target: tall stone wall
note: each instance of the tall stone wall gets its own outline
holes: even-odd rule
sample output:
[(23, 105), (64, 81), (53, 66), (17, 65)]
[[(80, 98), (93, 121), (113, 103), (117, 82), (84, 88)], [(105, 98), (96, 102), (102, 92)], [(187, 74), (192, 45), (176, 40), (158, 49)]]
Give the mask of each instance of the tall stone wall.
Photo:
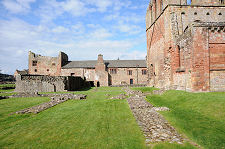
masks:
[(224, 67), (225, 61), (224, 57), (225, 43), (224, 30), (225, 24), (221, 22), (225, 22), (225, 6), (207, 5), (202, 6), (198, 5), (179, 5), (181, 6), (171, 4), (160, 13), (158, 18), (153, 18), (154, 14), (147, 14), (155, 11), (153, 5), (148, 7), (146, 18), (147, 50), (147, 62), (149, 78), (149, 85), (161, 88), (173, 88), (192, 91), (212, 91), (225, 90), (223, 83), (224, 83)]
[(83, 79), (79, 77), (75, 77), (51, 76), (33, 75), (17, 75), (16, 78), (16, 85), (15, 92), (53, 92), (70, 91), (74, 91), (79, 89), (85, 86), (86, 85), (84, 80)]

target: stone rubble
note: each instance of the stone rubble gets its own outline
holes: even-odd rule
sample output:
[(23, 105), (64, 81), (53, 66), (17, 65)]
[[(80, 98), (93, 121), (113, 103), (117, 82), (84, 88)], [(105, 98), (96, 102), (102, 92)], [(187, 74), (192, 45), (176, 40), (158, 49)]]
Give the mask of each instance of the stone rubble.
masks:
[(155, 111), (166, 111), (170, 109), (166, 107), (153, 107), (150, 103), (145, 100), (145, 97), (141, 91), (135, 91), (128, 88), (124, 88), (124, 89), (129, 96), (130, 94), (130, 96), (127, 100), (130, 108), (133, 113), (134, 117), (135, 117), (138, 124), (141, 128), (146, 138), (146, 142), (147, 144), (151, 143), (156, 142), (166, 141), (171, 143), (176, 142), (180, 144), (184, 141), (184, 140), (170, 124), (164, 119), (162, 115)]
[(171, 110), (167, 107), (153, 107), (152, 109), (156, 111), (169, 111)]
[(80, 94), (81, 95), (69, 94), (47, 94), (42, 96), (43, 98), (43, 96), (46, 97), (51, 97), (51, 101), (46, 103), (41, 104), (33, 107), (22, 110), (15, 112), (17, 114), (23, 114), (34, 113), (36, 114), (47, 109), (52, 107), (56, 105), (64, 102), (68, 100), (81, 100), (86, 99), (86, 95)]
[(120, 95), (109, 98), (112, 99), (122, 99), (120, 100), (125, 99), (128, 97), (124, 94), (120, 94)]

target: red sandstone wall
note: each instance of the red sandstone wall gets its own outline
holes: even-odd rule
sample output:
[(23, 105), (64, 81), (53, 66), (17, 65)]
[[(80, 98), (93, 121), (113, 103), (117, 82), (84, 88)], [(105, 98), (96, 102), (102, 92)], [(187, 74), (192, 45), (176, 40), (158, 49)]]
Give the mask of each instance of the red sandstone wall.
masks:
[[(174, 87), (178, 89), (194, 91), (209, 91), (210, 89), (210, 75), (217, 76), (216, 79), (221, 85), (224, 81), (224, 72), (213, 74), (209, 72), (209, 67), (213, 65), (222, 67), (225, 62), (223, 57), (224, 41), (222, 36), (216, 33), (213, 35), (208, 35), (207, 27), (205, 28), (198, 26), (192, 27), (191, 23), (198, 20), (205, 22), (218, 22), (225, 21), (224, 14), (225, 7), (213, 7), (181, 6), (183, 7), (175, 6), (169, 6), (160, 17), (147, 31), (147, 62), (150, 80), (148, 85), (159, 87)], [(218, 42), (220, 41), (222, 44), (218, 44), (213, 46), (207, 41), (214, 39)], [(209, 58), (209, 44), (212, 48), (214, 57)], [(180, 53), (177, 49), (177, 45), (180, 45)], [(187, 33), (188, 29), (190, 33)]]
[(210, 61), (210, 90), (213, 91), (224, 91), (225, 89), (225, 29), (223, 28), (218, 27), (214, 28), (211, 28), (211, 30), (209, 30), (209, 43)]

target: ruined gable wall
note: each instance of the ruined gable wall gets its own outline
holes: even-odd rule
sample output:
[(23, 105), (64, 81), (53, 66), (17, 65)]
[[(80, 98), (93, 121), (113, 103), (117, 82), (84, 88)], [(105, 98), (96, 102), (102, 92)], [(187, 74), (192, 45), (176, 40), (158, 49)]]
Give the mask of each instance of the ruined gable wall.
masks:
[[(29, 74), (34, 75), (44, 75), (57, 76), (59, 75), (57, 66), (59, 65), (58, 57), (52, 57), (42, 56), (35, 54), (31, 52), (29, 52)], [(33, 66), (33, 62), (36, 61), (37, 63), (37, 65), (35, 66)]]
[[(142, 74), (142, 70), (148, 70), (145, 68), (108, 68), (110, 83), (110, 85), (126, 85), (124, 84), (129, 85), (130, 83), (130, 79), (133, 79), (133, 84), (147, 84), (147, 80), (148, 78), (147, 74), (145, 75)], [(110, 74), (110, 69), (116, 69), (117, 71), (117, 73), (115, 74)], [(128, 70), (131, 70), (132, 71), (132, 75), (128, 75)]]

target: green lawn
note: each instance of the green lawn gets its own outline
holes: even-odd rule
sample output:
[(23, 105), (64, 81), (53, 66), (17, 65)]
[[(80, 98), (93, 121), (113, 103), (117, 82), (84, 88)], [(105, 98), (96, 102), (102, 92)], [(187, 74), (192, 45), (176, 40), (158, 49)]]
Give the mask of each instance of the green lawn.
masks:
[[(13, 112), (49, 101), (50, 99), (46, 97), (28, 98), (13, 98), (0, 100), (0, 148), (65, 148), (88, 149), (143, 149), (147, 148), (162, 149), (192, 149), (194, 147), (188, 143), (181, 145), (177, 144), (161, 143), (153, 144), (149, 147), (145, 147), (145, 139), (130, 110), (126, 100), (109, 100), (110, 97), (123, 93), (120, 88), (100, 87), (102, 88), (92, 88), (87, 91), (73, 92), (76, 94), (87, 94), (87, 100), (71, 100), (63, 103), (37, 114), (16, 115), (16, 114), (9, 115)], [(224, 106), (225, 93), (203, 93), (195, 94), (178, 91), (170, 91), (161, 96), (157, 95), (149, 95), (148, 100), (155, 105), (160, 106), (168, 106), (172, 111), (162, 113), (178, 131), (184, 134), (205, 148), (220, 148), (224, 147)], [(156, 88), (135, 88), (147, 92), (151, 92)]]
[(16, 93), (11, 93), (15, 90), (13, 89), (8, 89), (6, 90), (2, 88), (9, 87), (13, 87), (11, 88), (15, 87), (15, 84), (0, 84), (0, 96), (9, 96), (14, 94)]
[[(225, 92), (217, 93), (190, 93), (182, 91), (176, 91), (172, 90), (168, 91), (161, 96), (159, 95), (151, 95), (147, 96), (147, 100), (151, 103), (156, 106), (164, 106), (168, 107), (172, 110), (168, 112), (161, 112), (171, 124), (176, 127), (178, 131), (184, 134), (189, 138), (200, 145), (205, 148), (212, 149), (221, 149), (225, 148)], [(163, 149), (163, 145), (158, 145), (161, 146)], [(149, 91), (153, 91), (150, 88)]]
[(70, 148), (101, 149), (140, 149), (145, 148), (145, 139), (136, 122), (129, 108), (126, 100), (113, 100), (107, 99), (105, 94), (109, 94), (112, 96), (122, 93), (121, 88), (98, 88), (97, 90), (93, 89), (86, 91), (75, 93), (83, 93), (88, 95), (86, 100), (72, 100), (65, 102), (38, 114), (15, 115), (8, 115), (12, 112), (45, 102), (49, 100), (48, 98), (16, 98), (0, 100), (0, 143), (0, 148)]

